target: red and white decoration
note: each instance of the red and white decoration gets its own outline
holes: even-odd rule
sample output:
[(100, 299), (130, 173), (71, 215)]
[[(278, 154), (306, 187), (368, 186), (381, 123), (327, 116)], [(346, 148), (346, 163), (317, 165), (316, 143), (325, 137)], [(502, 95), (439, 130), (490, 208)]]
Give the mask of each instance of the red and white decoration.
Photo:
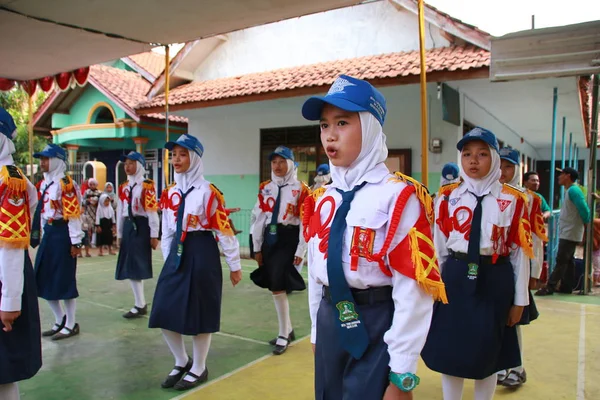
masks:
[(84, 67), (73, 71), (60, 73), (54, 76), (49, 76), (34, 80), (22, 81), (16, 81), (4, 78), (0, 78), (0, 91), (8, 91), (15, 87), (18, 83), (31, 97), (35, 93), (38, 88), (45, 92), (49, 92), (53, 90), (55, 86), (59, 91), (65, 91), (76, 86), (84, 86), (87, 82), (90, 69), (89, 67)]

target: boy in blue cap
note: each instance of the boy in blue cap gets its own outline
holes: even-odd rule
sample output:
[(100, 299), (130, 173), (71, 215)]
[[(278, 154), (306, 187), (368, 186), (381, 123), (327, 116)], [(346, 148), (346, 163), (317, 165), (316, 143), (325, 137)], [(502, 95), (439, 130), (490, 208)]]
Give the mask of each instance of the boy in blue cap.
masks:
[(152, 250), (157, 248), (159, 231), (158, 203), (156, 198), (155, 185), (153, 181), (145, 178), (145, 158), (138, 152), (132, 151), (121, 157), (128, 180), (120, 185), (117, 212), (118, 224), (117, 237), (121, 240), (115, 275), (115, 280), (129, 280), (134, 296), (135, 303), (133, 308), (122, 316), (127, 319), (137, 318), (147, 314), (147, 304), (145, 298), (143, 280), (151, 279), (153, 275), (152, 266)]
[(279, 329), (278, 337), (270, 342), (275, 347), (273, 352), (276, 356), (286, 352), (289, 342), (295, 339), (290, 317), (287, 293), (305, 290), (306, 285), (297, 268), (305, 257), (306, 247), (301, 227), (301, 207), (309, 192), (308, 187), (297, 179), (297, 168), (292, 150), (284, 146), (279, 146), (268, 156), (271, 163), (271, 180), (260, 183), (258, 198), (253, 213), (256, 217), (253, 227), (252, 235), (254, 254), (258, 267), (250, 276), (255, 285), (271, 291), (278, 317)]
[(27, 250), (29, 244), (31, 223), (29, 217), (35, 209), (37, 202), (37, 194), (35, 188), (15, 165), (12, 156), (16, 149), (12, 141), (16, 134), (16, 125), (8, 112), (0, 107), (0, 293), (0, 400), (19, 400), (19, 391), (16, 382), (30, 378), (35, 375), (42, 365), (41, 350), (40, 321), (34, 273)]
[[(35, 266), (38, 296), (46, 299), (55, 317), (55, 323), (51, 329), (43, 332), (43, 336), (51, 336), (53, 340), (60, 340), (79, 334), (80, 328), (75, 319), (76, 307), (76, 299), (79, 295), (77, 289), (76, 276), (77, 256), (81, 254), (83, 234), (81, 226), (81, 197), (79, 187), (70, 176), (65, 175), (67, 159), (65, 150), (54, 144), (49, 144), (40, 152), (32, 155), (40, 160), (41, 168), (44, 174), (44, 179), (40, 187), (40, 201), (34, 213), (31, 241), (32, 248), (40, 244), (36, 257)], [(65, 312), (63, 309), (60, 300), (64, 300)]]
[(311, 191), (316, 190), (324, 186), (329, 184), (331, 180), (330, 168), (329, 164), (320, 164), (317, 168), (313, 186), (311, 187)]
[(312, 323), (311, 338), (315, 352), (315, 399), (413, 399), (412, 391), (419, 382), (416, 372), (419, 355), (429, 328), (434, 298), (445, 300), (444, 286), (440, 279), (431, 236), (431, 199), (425, 187), (403, 174), (391, 174), (385, 164), (388, 152), (383, 127), (386, 114), (386, 103), (383, 95), (368, 82), (342, 74), (333, 84), (326, 96), (309, 98), (303, 105), (302, 114), (306, 119), (320, 122), (322, 144), (330, 161), (332, 184), (317, 191), (304, 204), (309, 265), (309, 304)]

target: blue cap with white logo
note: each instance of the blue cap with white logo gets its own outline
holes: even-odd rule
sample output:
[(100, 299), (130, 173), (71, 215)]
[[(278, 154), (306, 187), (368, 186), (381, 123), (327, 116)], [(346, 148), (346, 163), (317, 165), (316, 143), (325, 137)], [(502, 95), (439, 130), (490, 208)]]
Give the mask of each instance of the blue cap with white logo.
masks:
[(134, 151), (130, 151), (128, 154), (120, 156), (120, 162), (124, 162), (128, 159), (139, 162), (144, 168), (146, 163), (145, 159), (143, 155), (139, 153)]
[(330, 168), (329, 164), (324, 163), (324, 164), (319, 165), (316, 170), (317, 175), (321, 175), (320, 176), (329, 174), (330, 172)]
[(445, 164), (442, 170), (442, 177), (449, 181), (457, 179), (459, 176), (459, 168), (457, 164), (452, 162), (448, 162), (450, 163)]
[(0, 107), (0, 132), (10, 139), (12, 140), (16, 131), (16, 125), (13, 118), (4, 108)]
[(52, 158), (57, 158), (65, 162), (67, 161), (67, 155), (65, 150), (61, 147), (55, 144), (49, 144), (40, 152), (34, 153), (32, 157), (37, 158), (45, 157)]
[(273, 157), (276, 156), (280, 156), (284, 158), (284, 159), (288, 159), (294, 161), (295, 161), (294, 155), (292, 150), (287, 147), (283, 146), (278, 146), (269, 156), (269, 161), (272, 161)]
[(194, 136), (187, 134), (182, 134), (175, 142), (171, 141), (166, 143), (164, 147), (169, 150), (172, 150), (176, 146), (180, 146), (185, 148), (194, 152), (201, 157), (202, 157), (204, 149), (199, 139)]
[(501, 149), (500, 149), (499, 153), (500, 157), (502, 160), (506, 160), (512, 163), (512, 164), (519, 165), (520, 161), (520, 152), (517, 150), (509, 147), (505, 147)]
[(497, 139), (495, 135), (490, 131), (486, 129), (480, 127), (476, 127), (463, 136), (463, 137), (457, 144), (457, 149), (462, 152), (462, 149), (466, 143), (471, 141), (478, 140), (482, 141), (486, 143), (498, 152), (499, 150), (499, 144)]
[(345, 75), (340, 75), (333, 84), (325, 96), (318, 96), (312, 97), (306, 100), (302, 108), (302, 114), (305, 119), (315, 121), (320, 120), (322, 111), (325, 104), (330, 104), (343, 110), (353, 112), (359, 112), (363, 111), (370, 112), (379, 122), (383, 127), (387, 110), (384, 96), (374, 87), (366, 81)]

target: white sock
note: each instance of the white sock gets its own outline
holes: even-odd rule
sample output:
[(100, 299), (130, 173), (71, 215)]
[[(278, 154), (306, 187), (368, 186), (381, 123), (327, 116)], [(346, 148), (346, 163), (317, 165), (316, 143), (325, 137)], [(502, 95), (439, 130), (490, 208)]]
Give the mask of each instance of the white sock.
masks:
[[(200, 334), (193, 337), (193, 365), (190, 371), (191, 372), (196, 375), (199, 376), (205, 371), (206, 367), (206, 361), (210, 346), (211, 342), (212, 334), (208, 333), (209, 334)], [(187, 376), (184, 379), (191, 382), (195, 382), (195, 378)]]
[[(279, 327), (279, 331), (278, 336), (286, 337), (287, 338), (290, 332), (291, 322), (289, 312), (289, 305), (288, 298), (286, 293), (281, 293), (279, 294), (273, 294), (273, 297), (278, 318)], [(278, 338), (276, 345), (283, 345), (287, 344), (286, 340)]]
[[(175, 365), (179, 367), (185, 367), (188, 361), (188, 356), (186, 352), (183, 337), (183, 335), (169, 330), (161, 329), (164, 338), (167, 344), (175, 359)], [(175, 375), (180, 372), (175, 369), (171, 371), (170, 375)]]
[[(76, 318), (76, 299), (70, 299), (64, 300), (65, 308), (67, 317), (66, 320), (65, 328), (73, 329), (75, 325), (76, 321), (75, 316)], [(70, 333), (68, 330), (64, 329), (60, 333), (66, 334)]]
[(460, 400), (462, 399), (464, 383), (464, 378), (456, 377), (448, 375), (442, 374), (442, 382), (443, 400)]
[(520, 325), (517, 325), (516, 328), (517, 335), (521, 358), (521, 366), (520, 366), (513, 368), (516, 372), (522, 373), (523, 371), (523, 366), (524, 362), (523, 355), (523, 345), (522, 330)]
[(55, 323), (60, 326), (62, 323), (63, 318), (65, 315), (63, 309), (59, 300), (47, 300), (48, 304), (52, 311), (55, 317)]
[(474, 387), (475, 385), (474, 396), (474, 400), (492, 400), (493, 398), (497, 383), (497, 379), (496, 374), (494, 374), (482, 380), (475, 380)]
[[(130, 284), (134, 295), (135, 303), (135, 307), (143, 308), (146, 304), (144, 293), (144, 286), (142, 280), (130, 280)], [(132, 308), (131, 312), (135, 313), (139, 312), (134, 308)]]
[(4, 384), (0, 385), (0, 399), (5, 400), (19, 400), (20, 396), (17, 383), (11, 383), (7, 384)]

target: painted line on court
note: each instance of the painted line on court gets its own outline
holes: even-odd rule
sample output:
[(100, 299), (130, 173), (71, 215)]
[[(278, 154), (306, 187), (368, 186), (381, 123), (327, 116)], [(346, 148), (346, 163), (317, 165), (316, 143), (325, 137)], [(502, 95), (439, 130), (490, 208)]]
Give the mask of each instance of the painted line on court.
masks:
[[(215, 335), (236, 339), (252, 343), (262, 345), (269, 346), (271, 345), (267, 342), (262, 341), (242, 336), (230, 333), (222, 332), (216, 332)], [(124, 312), (130, 311), (127, 309), (119, 308), (100, 303), (78, 298), (79, 301), (92, 305), (112, 310)], [(141, 318), (149, 319), (149, 315), (145, 315)]]
[(578, 360), (577, 387), (577, 400), (585, 400), (585, 342), (586, 320), (586, 305), (581, 303), (580, 308), (580, 321), (579, 344)]
[[(257, 359), (234, 370), (204, 384), (190, 391), (178, 396), (170, 399), (172, 400), (182, 400), (193, 394), (230, 377), (259, 363), (260, 363), (274, 356), (272, 353), (271, 353)], [(309, 334), (289, 344), (288, 347), (292, 347), (306, 339), (310, 337), (310, 334)]]

